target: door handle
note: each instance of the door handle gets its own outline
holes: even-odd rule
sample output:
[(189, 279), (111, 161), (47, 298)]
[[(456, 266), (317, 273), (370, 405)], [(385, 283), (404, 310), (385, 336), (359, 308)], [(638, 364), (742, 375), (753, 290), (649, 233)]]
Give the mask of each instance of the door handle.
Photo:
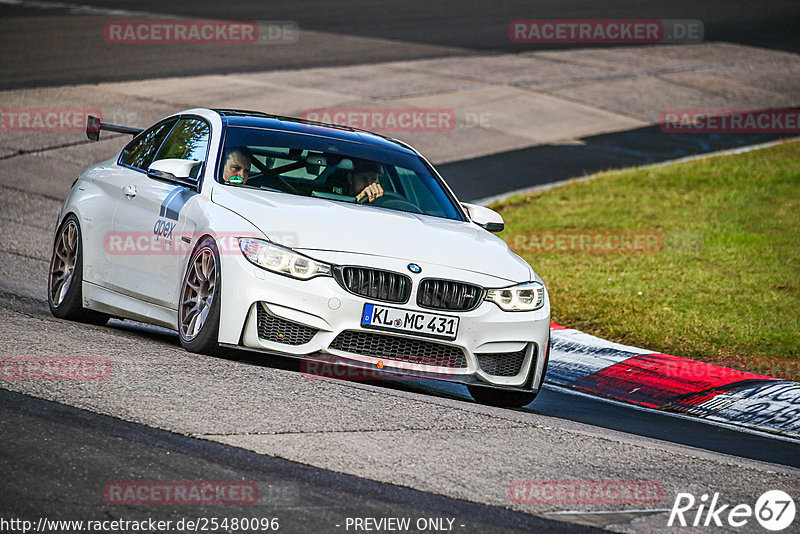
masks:
[(137, 193), (135, 186), (132, 185), (128, 185), (124, 187), (124, 193), (126, 197), (131, 198), (135, 197)]

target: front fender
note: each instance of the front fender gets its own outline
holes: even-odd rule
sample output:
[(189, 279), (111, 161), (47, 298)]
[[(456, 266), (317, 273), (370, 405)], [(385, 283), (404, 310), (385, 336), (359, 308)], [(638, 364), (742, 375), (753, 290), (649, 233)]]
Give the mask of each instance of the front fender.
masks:
[[(204, 237), (209, 236), (214, 239), (219, 253), (220, 265), (220, 320), (218, 342), (237, 345), (248, 310), (241, 294), (247, 290), (247, 278), (253, 276), (252, 272), (242, 272), (242, 263), (237, 260), (244, 259), (238, 245), (238, 237), (252, 237), (262, 239), (267, 238), (260, 230), (246, 219), (233, 211), (214, 203), (203, 195), (188, 215), (195, 226), (191, 240), (190, 252), (184, 260), (179, 283), (183, 284), (191, 253)], [(179, 301), (181, 292), (179, 287), (177, 294)], [(256, 268), (245, 261), (246, 265)], [(175, 302), (176, 310), (179, 303)]]

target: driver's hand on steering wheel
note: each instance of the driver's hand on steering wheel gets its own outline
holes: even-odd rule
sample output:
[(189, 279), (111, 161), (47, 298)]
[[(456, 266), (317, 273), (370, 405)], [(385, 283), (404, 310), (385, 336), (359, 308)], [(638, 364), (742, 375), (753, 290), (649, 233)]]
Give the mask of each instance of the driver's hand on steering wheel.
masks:
[(366, 186), (356, 197), (357, 202), (361, 201), (362, 198), (367, 197), (369, 202), (371, 202), (380, 197), (385, 193), (382, 187), (379, 183), (373, 183)]

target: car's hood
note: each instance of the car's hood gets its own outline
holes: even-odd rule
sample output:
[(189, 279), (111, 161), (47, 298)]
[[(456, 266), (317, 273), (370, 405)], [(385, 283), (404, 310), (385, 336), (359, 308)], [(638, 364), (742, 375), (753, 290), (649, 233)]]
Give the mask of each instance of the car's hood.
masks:
[(470, 223), (373, 207), (295, 195), (222, 186), (214, 186), (212, 201), (235, 212), (249, 221), (273, 241), (296, 249), (334, 251), (399, 258), (410, 262), (443, 265), (503, 278), (515, 282), (529, 281), (532, 272), (526, 262), (511, 251), (503, 240)]

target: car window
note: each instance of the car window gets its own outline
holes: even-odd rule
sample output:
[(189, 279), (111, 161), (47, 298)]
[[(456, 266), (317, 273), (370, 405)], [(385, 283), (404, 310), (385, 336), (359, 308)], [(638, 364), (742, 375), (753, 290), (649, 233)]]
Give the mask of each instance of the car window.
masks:
[[(236, 187), (254, 188), (348, 203), (366, 203), (364, 193), (371, 184), (378, 184), (383, 192), (368, 205), (374, 207), (460, 220), (461, 216), (454, 202), (420, 157), (414, 154), (368, 146), (363, 143), (335, 140), (325, 137), (238, 127), (228, 127), (220, 161), (218, 181)], [(234, 182), (226, 179), (226, 156), (235, 152), (250, 162), (249, 173)]]
[(124, 149), (119, 163), (146, 171), (154, 159), (155, 154), (170, 131), (175, 124), (176, 120), (174, 119), (160, 123), (138, 135)]
[[(210, 127), (207, 122), (201, 119), (187, 118), (178, 121), (162, 145), (153, 161), (172, 158), (205, 161), (210, 132)], [(203, 165), (196, 165), (189, 176), (196, 179)]]
[(419, 180), (415, 172), (401, 167), (395, 167), (400, 184), (406, 193), (407, 197), (421, 208), (426, 213), (441, 217), (448, 216), (444, 209), (443, 211), (442, 204), (437, 200), (438, 188), (438, 184), (429, 180)]

